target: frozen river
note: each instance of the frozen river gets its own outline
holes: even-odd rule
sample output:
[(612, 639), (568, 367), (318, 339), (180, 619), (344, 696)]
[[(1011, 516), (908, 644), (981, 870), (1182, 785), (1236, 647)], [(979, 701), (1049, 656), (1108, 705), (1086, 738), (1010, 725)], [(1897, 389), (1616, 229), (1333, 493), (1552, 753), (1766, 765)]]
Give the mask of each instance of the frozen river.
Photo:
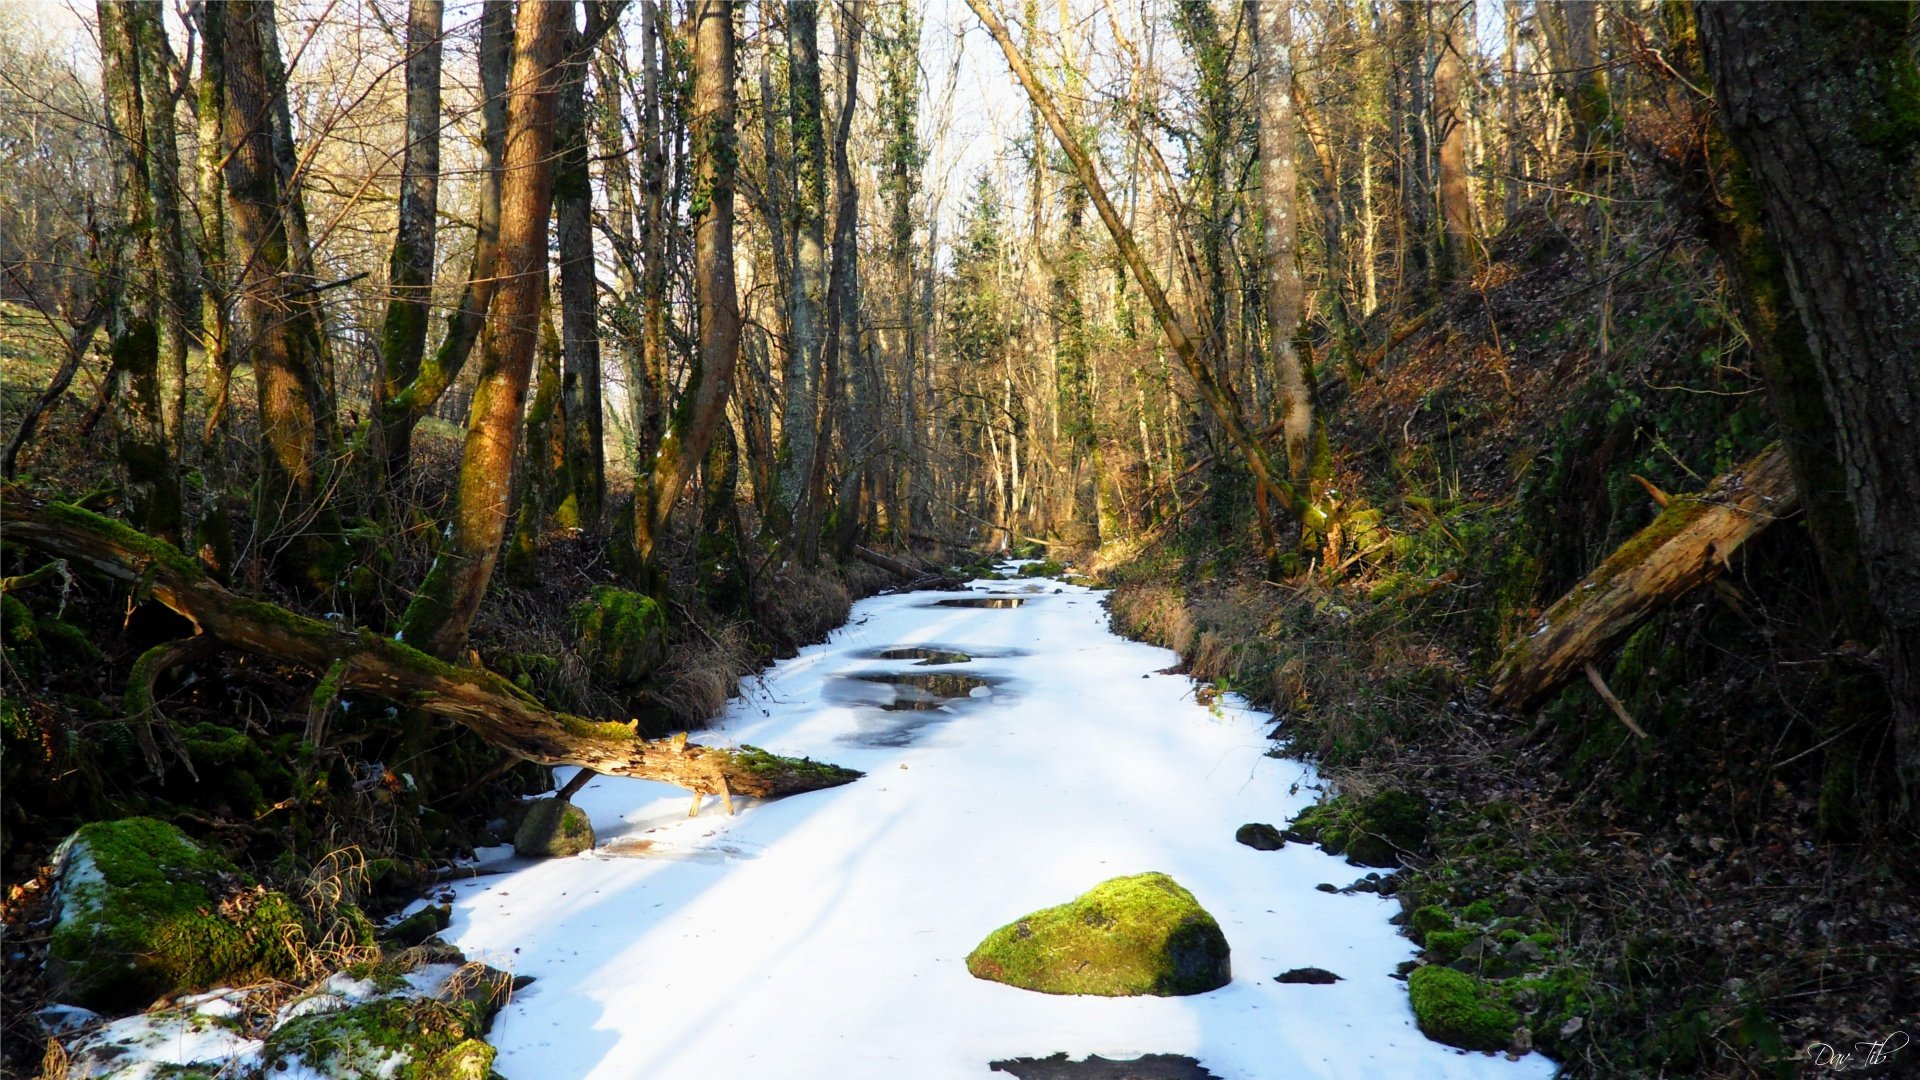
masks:
[[(745, 801), (730, 819), (713, 799), (691, 820), (684, 791), (638, 780), (598, 777), (574, 800), (591, 815), (600, 841), (595, 851), (454, 884), (454, 921), (444, 936), (474, 958), (535, 978), (495, 1020), (496, 1070), (514, 1080), (546, 1078), (985, 1078), (993, 1060), (1052, 1055), (1189, 1055), (1222, 1080), (1317, 1077), (1541, 1077), (1553, 1073), (1549, 1060), (1460, 1053), (1421, 1036), (1393, 969), (1416, 951), (1389, 923), (1395, 901), (1315, 890), (1323, 881), (1343, 886), (1366, 872), (1303, 845), (1262, 853), (1234, 842), (1235, 828), (1249, 820), (1282, 824), (1314, 798), (1312, 769), (1267, 755), (1269, 718), (1230, 699), (1203, 706), (1187, 677), (1161, 674), (1175, 655), (1110, 634), (1099, 592), (1046, 580), (974, 582), (969, 593), (915, 593), (866, 599), (832, 639), (772, 668), (698, 741), (756, 745), (865, 770), (867, 777), (841, 788), (768, 802)], [(1169, 873), (1215, 915), (1232, 947), (1233, 983), (1190, 998), (1054, 997), (972, 978), (963, 960), (988, 932), (1035, 909), (1066, 901), (1107, 878), (1153, 870)], [(1275, 974), (1311, 965), (1343, 976), (1333, 985), (1277, 985)]]

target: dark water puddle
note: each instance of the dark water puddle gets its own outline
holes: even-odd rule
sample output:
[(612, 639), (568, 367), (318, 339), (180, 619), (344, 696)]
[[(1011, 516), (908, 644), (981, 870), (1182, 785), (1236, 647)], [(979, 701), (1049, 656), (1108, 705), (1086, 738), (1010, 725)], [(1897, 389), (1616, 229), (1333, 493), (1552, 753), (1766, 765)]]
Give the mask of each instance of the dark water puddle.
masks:
[(862, 682), (887, 686), (893, 688), (893, 700), (878, 707), (888, 711), (929, 711), (940, 708), (947, 701), (969, 698), (975, 689), (991, 686), (997, 680), (956, 673), (925, 673), (881, 672), (855, 674), (846, 677)]
[(932, 666), (958, 664), (971, 662), (973, 658), (969, 653), (933, 647), (899, 647), (878, 650), (868, 654), (871, 658), (887, 660), (918, 660), (917, 666)]
[(866, 650), (853, 654), (863, 660), (916, 661), (915, 667), (942, 666), (1029, 655), (1028, 650), (1001, 646), (984, 646), (929, 643), (931, 644), (890, 646)]
[(977, 699), (974, 692), (1000, 684), (1003, 679), (948, 672), (870, 672), (845, 675), (829, 684), (829, 695), (836, 700), (875, 710), (860, 717), (858, 730), (843, 737), (843, 741), (862, 746), (899, 747), (913, 744), (929, 729), (954, 718), (956, 710)]
[(940, 607), (988, 608), (1002, 609), (1017, 608), (1024, 602), (1022, 598), (1003, 596), (956, 598), (940, 600), (929, 606)]
[(1008, 1073), (1020, 1080), (1221, 1080), (1194, 1059), (1180, 1055), (1152, 1054), (1129, 1060), (1109, 1060), (1094, 1054), (1081, 1061), (1070, 1061), (1063, 1051), (1045, 1058), (1023, 1058), (990, 1062), (991, 1071)]

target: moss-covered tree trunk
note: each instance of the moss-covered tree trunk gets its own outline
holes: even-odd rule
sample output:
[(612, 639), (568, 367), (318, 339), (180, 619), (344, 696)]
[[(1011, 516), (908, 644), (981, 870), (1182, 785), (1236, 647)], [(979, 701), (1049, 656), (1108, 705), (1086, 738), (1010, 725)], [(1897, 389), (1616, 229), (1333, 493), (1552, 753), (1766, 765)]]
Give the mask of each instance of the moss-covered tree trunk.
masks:
[(632, 722), (602, 721), (551, 711), (510, 681), (486, 669), (446, 663), (398, 641), (340, 623), (302, 616), (275, 605), (237, 596), (204, 573), (193, 558), (115, 521), (66, 504), (42, 502), (22, 490), (8, 489), (0, 505), (9, 542), (37, 548), (146, 592), (157, 602), (189, 618), (201, 632), (221, 644), (323, 674), (313, 698), (329, 707), (343, 691), (357, 691), (452, 719), (490, 743), (526, 760), (549, 765), (575, 765), (608, 774), (664, 781), (704, 794), (775, 796), (838, 786), (861, 774), (824, 763), (781, 757), (753, 747), (721, 748), (688, 743), (686, 736), (654, 740), (639, 738)]
[[(382, 377), (376, 382), (376, 410), (403, 393), (419, 374), (427, 338), (435, 262), (439, 176), (443, 0), (411, 0), (407, 27), (405, 76), (406, 118), (396, 233), (389, 260), (389, 294), (381, 336)], [(390, 423), (374, 427), (382, 442), (377, 450), (385, 480), (390, 483), (405, 474), (410, 456), (412, 424)]]
[(388, 387), (387, 396), (376, 408), (371, 422), (379, 428), (374, 438), (381, 447), (390, 483), (407, 468), (413, 429), (434, 408), (462, 370), (480, 336), (492, 298), (498, 286), (500, 196), (507, 123), (507, 81), (514, 51), (512, 0), (485, 0), (480, 20), (479, 75), (481, 88), (482, 141), (487, 166), (479, 173), (474, 247), (463, 289), (438, 347), (422, 360), (412, 378), (402, 386)]
[(1910, 45), (1912, 3), (1799, 5), (1727, 2), (1696, 6), (1725, 129), (1751, 170), (1765, 215), (1765, 228), (1777, 245), (1833, 418), (1880, 634), (1902, 774), (1911, 795), (1920, 781), (1920, 468), (1920, 366), (1913, 357), (1920, 338), (1920, 85), (1920, 66)]
[(405, 641), (443, 659), (460, 655), (491, 578), (509, 518), (513, 472), (540, 323), (548, 266), (547, 228), (552, 205), (553, 147), (563, 46), (570, 30), (572, 5), (527, 0), (518, 11), (500, 201), (499, 286), (494, 297), (462, 455), (446, 542), (402, 620)]
[(124, 14), (136, 52), (145, 126), (147, 196), (151, 209), (152, 236), (143, 242), (151, 246), (156, 293), (155, 320), (159, 333), (162, 382), (161, 414), (172, 454), (179, 459), (185, 446), (189, 328), (189, 295), (180, 202), (179, 159), (175, 126), (174, 59), (164, 27), (161, 8), (158, 3), (129, 3)]
[(198, 94), (199, 187), (197, 199), (201, 306), (201, 335), (206, 373), (206, 417), (202, 440), (210, 444), (223, 426), (230, 392), (232, 366), (231, 295), (227, 257), (227, 216), (223, 166), (226, 150), (221, 126), (225, 105), (225, 4), (205, 3), (196, 8), (201, 42)]
[(732, 234), (737, 153), (735, 127), (735, 37), (732, 6), (722, 0), (699, 0), (693, 14), (694, 60), (691, 134), (695, 157), (695, 180), (690, 211), (694, 227), (694, 287), (700, 320), (695, 368), (650, 467), (636, 481), (636, 551), (643, 564), (651, 564), (656, 545), (679, 498), (725, 419), (725, 408), (739, 351), (740, 319), (734, 281)]
[(150, 49), (152, 29), (143, 27), (149, 16), (158, 19), (157, 8), (102, 1), (97, 8), (102, 49), (102, 83), (119, 214), (106, 267), (108, 273), (130, 273), (132, 285), (116, 291), (108, 319), (110, 367), (109, 378), (124, 384), (114, 418), (117, 449), (134, 520), (144, 529), (176, 543), (185, 532), (177, 465), (164, 422), (158, 374), (161, 354), (160, 308), (166, 303), (152, 196), (150, 130), (145, 113), (152, 65), (142, 64), (143, 40)]
[(224, 4), (222, 49), (227, 75), (222, 123), (229, 216), (240, 247), (235, 260), (242, 266), (240, 305), (255, 376), (261, 440), (261, 470), (256, 515), (265, 533), (292, 541), (278, 549), (276, 571), (315, 590), (330, 584), (336, 526), (326, 502), (327, 427), (318, 376), (320, 329), (312, 320), (312, 306), (294, 295), (300, 288), (287, 230), (290, 217), (281, 190), (273, 143), (275, 101), (286, 89), (270, 81), (261, 40), (272, 32), (267, 4)]
[(592, 219), (592, 192), (588, 162), (586, 91), (589, 56), (579, 36), (570, 34), (570, 54), (562, 83), (558, 122), (553, 202), (558, 244), (560, 325), (563, 357), (564, 435), (568, 497), (558, 509), (561, 525), (594, 528), (599, 520), (606, 488), (597, 292)]

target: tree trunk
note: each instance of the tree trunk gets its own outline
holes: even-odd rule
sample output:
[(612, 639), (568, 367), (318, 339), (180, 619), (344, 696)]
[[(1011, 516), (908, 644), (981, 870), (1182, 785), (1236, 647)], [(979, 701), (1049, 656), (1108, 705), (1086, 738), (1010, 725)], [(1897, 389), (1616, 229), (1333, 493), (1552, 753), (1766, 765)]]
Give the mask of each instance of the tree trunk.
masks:
[(289, 219), (274, 157), (272, 103), (285, 89), (269, 80), (262, 42), (271, 32), (268, 4), (224, 4), (226, 99), (223, 122), (229, 214), (239, 246), (241, 306), (256, 382), (262, 457), (258, 518), (268, 533), (297, 538), (283, 552), (277, 569), (316, 590), (330, 585), (333, 529), (322, 472), (328, 451), (323, 395), (318, 381), (319, 327), (311, 321), (312, 305), (292, 295), (300, 291), (286, 227)]
[[(389, 261), (389, 296), (381, 338), (382, 377), (376, 382), (376, 409), (405, 392), (419, 374), (426, 343), (435, 263), (439, 164), (443, 0), (412, 0), (408, 13), (406, 71), (406, 144), (403, 150), (397, 230)], [(375, 425), (384, 442), (378, 449), (386, 481), (390, 484), (404, 476), (409, 464), (412, 423)]]
[(1309, 378), (1295, 344), (1303, 301), (1296, 250), (1295, 189), (1297, 174), (1295, 157), (1299, 133), (1292, 105), (1291, 3), (1247, 0), (1247, 19), (1253, 30), (1255, 90), (1258, 99), (1266, 311), (1289, 484), (1307, 499), (1318, 502), (1312, 470), (1317, 432)]
[(153, 236), (143, 243), (151, 244), (156, 281), (155, 318), (158, 327), (163, 378), (160, 412), (172, 454), (177, 460), (184, 452), (189, 318), (185, 251), (180, 209), (179, 163), (175, 124), (175, 97), (172, 87), (173, 58), (158, 4), (130, 3), (124, 11), (136, 51), (145, 123), (147, 196), (150, 202)]
[(780, 757), (752, 747), (729, 749), (687, 743), (685, 734), (655, 741), (637, 737), (633, 722), (601, 721), (551, 711), (506, 679), (484, 668), (456, 666), (366, 630), (303, 616), (274, 605), (237, 596), (213, 580), (179, 550), (88, 511), (60, 503), (44, 504), (23, 492), (10, 491), (0, 504), (10, 541), (37, 547), (147, 592), (155, 600), (191, 620), (201, 634), (270, 660), (321, 672), (341, 690), (358, 691), (455, 720), (491, 744), (525, 760), (551, 765), (575, 765), (607, 774), (662, 781), (705, 794), (769, 797), (839, 786), (862, 774), (823, 763)]
[(429, 414), (458, 376), (479, 337), (498, 283), (500, 203), (507, 121), (508, 75), (514, 56), (513, 8), (510, 0), (485, 0), (480, 22), (479, 72), (482, 95), (482, 141), (488, 165), (480, 172), (474, 247), (465, 284), (438, 348), (422, 362), (415, 376), (377, 408), (372, 422), (379, 427), (378, 444), (385, 447), (390, 483), (408, 468), (412, 433), (419, 420)]
[(806, 498), (816, 442), (820, 399), (830, 394), (821, 373), (828, 268), (825, 231), (827, 170), (823, 96), (818, 53), (818, 4), (813, 0), (789, 0), (786, 6), (790, 129), (792, 133), (795, 182), (790, 210), (794, 251), (788, 310), (789, 341), (783, 372), (782, 436), (784, 464), (781, 481), (781, 500), (785, 510), (795, 515)]
[(447, 539), (402, 621), (407, 642), (442, 659), (460, 655), (487, 588), (509, 519), (512, 475), (539, 328), (548, 267), (547, 227), (552, 207), (553, 147), (563, 46), (571, 29), (572, 4), (524, 0), (517, 17), (500, 207), (499, 287), (496, 291), (477, 377)]
[(1914, 239), (1920, 216), (1920, 120), (1913, 99), (1920, 72), (1907, 42), (1910, 4), (1780, 5), (1729, 2), (1696, 6), (1724, 126), (1754, 175), (1769, 234), (1778, 248), (1834, 421), (1880, 635), (1902, 775), (1910, 791), (1920, 780), (1920, 469), (1920, 367), (1913, 362), (1914, 343), (1920, 341), (1920, 246)]
[(722, 423), (739, 350), (740, 320), (734, 282), (732, 242), (735, 162), (735, 41), (732, 5), (722, 0), (699, 0), (694, 11), (694, 69), (691, 128), (696, 154), (693, 202), (695, 299), (700, 314), (697, 364), (648, 472), (637, 479), (636, 550), (643, 564), (649, 564), (674, 506)]
[(1444, 21), (1437, 41), (1438, 55), (1434, 78), (1434, 128), (1438, 144), (1438, 189), (1442, 221), (1441, 274), (1448, 281), (1470, 280), (1479, 264), (1479, 252), (1473, 224), (1472, 201), (1467, 168), (1468, 111), (1463, 96), (1465, 43), (1470, 28), (1464, 25), (1474, 10), (1470, 2), (1435, 8), (1432, 13)]
[(1003, 24), (983, 0), (968, 0), (969, 5), (1002, 49), (1011, 67), (1072, 163), (1119, 251), (1149, 301), (1171, 348), (1196, 385), (1204, 402), (1221, 424), (1234, 448), (1243, 456), (1256, 481), (1281, 498), (1289, 511), (1296, 514), (1315, 532), (1323, 530), (1328, 522), (1325, 512), (1309, 503), (1289, 482), (1245, 424), (1231, 391), (1220, 383), (1179, 318), (1154, 273), (1100, 183), (1089, 154), (1073, 137), (1048, 93), (1019, 52)]
[(589, 58), (572, 32), (574, 48), (563, 77), (557, 134), (558, 145), (553, 188), (553, 207), (557, 225), (566, 453), (566, 471), (573, 505), (560, 507), (560, 523), (567, 527), (597, 527), (605, 494), (605, 465), (597, 295), (592, 224), (592, 191), (589, 172), (585, 89)]
[(201, 44), (198, 130), (200, 175), (198, 196), (202, 339), (207, 375), (207, 417), (201, 438), (211, 444), (223, 425), (231, 384), (232, 357), (231, 298), (227, 264), (226, 199), (223, 171), (225, 152), (221, 125), (225, 107), (225, 4), (203, 2), (197, 7)]
[(102, 49), (102, 82), (120, 214), (107, 257), (106, 273), (125, 273), (129, 246), (133, 287), (114, 291), (108, 317), (110, 366), (108, 380), (125, 384), (114, 419), (117, 447), (134, 520), (156, 535), (177, 543), (184, 534), (184, 515), (177, 466), (164, 421), (159, 379), (162, 309), (167, 305), (161, 251), (165, 237), (156, 234), (154, 162), (146, 113), (153, 67), (142, 62), (143, 40), (150, 44), (153, 30), (144, 24), (159, 19), (157, 6), (102, 2), (97, 7)]

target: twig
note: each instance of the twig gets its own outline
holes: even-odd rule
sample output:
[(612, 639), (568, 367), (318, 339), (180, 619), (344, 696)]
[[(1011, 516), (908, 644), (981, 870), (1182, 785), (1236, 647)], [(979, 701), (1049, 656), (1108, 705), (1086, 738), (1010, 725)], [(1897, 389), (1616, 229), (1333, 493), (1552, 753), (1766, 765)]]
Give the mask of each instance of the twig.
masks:
[(1636, 737), (1642, 740), (1650, 738), (1645, 730), (1640, 727), (1624, 706), (1612, 692), (1595, 666), (1590, 662), (1585, 665), (1585, 674), (1590, 683), (1615, 714)]

